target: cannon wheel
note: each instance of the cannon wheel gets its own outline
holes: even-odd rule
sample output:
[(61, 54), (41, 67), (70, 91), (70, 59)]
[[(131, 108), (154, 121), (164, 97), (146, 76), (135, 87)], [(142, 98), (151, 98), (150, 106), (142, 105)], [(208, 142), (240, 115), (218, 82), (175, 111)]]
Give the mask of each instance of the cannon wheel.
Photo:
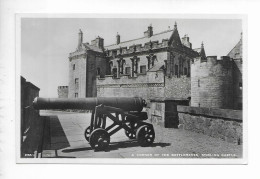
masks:
[(110, 142), (110, 136), (106, 130), (101, 128), (98, 128), (91, 132), (89, 139), (89, 142), (91, 146), (94, 150), (103, 150), (108, 147), (108, 146)]
[(153, 142), (155, 138), (155, 133), (153, 127), (154, 126), (147, 125), (143, 125), (139, 127), (136, 133), (136, 137), (138, 141), (138, 143), (142, 146), (148, 146), (153, 143)]
[(136, 139), (136, 132), (137, 127), (138, 129), (138, 124), (134, 122), (130, 122), (130, 124), (128, 124), (128, 128), (129, 127), (134, 131), (135, 131), (134, 133), (130, 132), (126, 130), (125, 131), (126, 136), (130, 139)]
[(88, 126), (85, 130), (84, 135), (86, 140), (89, 142), (90, 132), (90, 126)]

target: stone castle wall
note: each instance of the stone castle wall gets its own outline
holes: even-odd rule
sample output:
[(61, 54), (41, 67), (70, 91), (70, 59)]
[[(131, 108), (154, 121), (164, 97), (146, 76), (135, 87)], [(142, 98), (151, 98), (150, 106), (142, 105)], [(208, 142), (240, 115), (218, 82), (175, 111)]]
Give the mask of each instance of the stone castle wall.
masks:
[(58, 98), (68, 98), (68, 86), (58, 86)]
[(128, 75), (123, 75), (119, 78), (113, 78), (113, 76), (112, 75), (108, 75), (103, 78), (98, 78), (97, 83), (97, 96), (100, 97), (106, 96), (125, 97), (141, 97), (145, 99), (150, 99), (151, 96), (156, 97), (163, 97), (164, 95), (164, 76), (163, 71), (160, 71), (156, 72), (147, 72), (147, 74), (141, 75), (141, 74), (136, 77), (131, 77)]
[(241, 144), (243, 140), (242, 133), (243, 135), (242, 126), (243, 126), (242, 119), (242, 111), (238, 110), (222, 109), (206, 108), (202, 108), (186, 106), (177, 106), (178, 115), (179, 121), (179, 128), (182, 129), (189, 130), (207, 135), (215, 138), (219, 138), (226, 141), (233, 143)]
[[(69, 67), (69, 82), (68, 97), (71, 98), (75, 98), (75, 94), (77, 93), (79, 98), (83, 98), (86, 97), (86, 67), (87, 63), (86, 58), (84, 55), (80, 55), (78, 59), (74, 59), (70, 60)], [(78, 80), (78, 84), (75, 83), (75, 79), (77, 78)], [(75, 69), (73, 69), (73, 67), (75, 64)]]
[(191, 65), (191, 106), (202, 107), (207, 107), (209, 106), (213, 108), (233, 108), (233, 62), (227, 57), (225, 57), (221, 60), (217, 60), (217, 57), (207, 57), (207, 61), (203, 61), (199, 58), (194, 59), (194, 61)]

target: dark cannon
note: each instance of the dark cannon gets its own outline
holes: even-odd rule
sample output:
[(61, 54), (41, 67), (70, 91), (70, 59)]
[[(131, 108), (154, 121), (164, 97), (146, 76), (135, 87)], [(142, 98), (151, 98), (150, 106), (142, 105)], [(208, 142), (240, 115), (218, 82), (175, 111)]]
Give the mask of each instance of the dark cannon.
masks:
[[(142, 146), (148, 146), (152, 144), (154, 140), (155, 136), (153, 125), (143, 121), (148, 119), (146, 112), (142, 112), (142, 108), (146, 106), (146, 102), (142, 98), (136, 97), (100, 97), (96, 98), (95, 97), (91, 98), (73, 98), (69, 99), (61, 98), (35, 98), (33, 102), (33, 107), (38, 110), (43, 109), (77, 109), (92, 110), (91, 121), (89, 126), (85, 130), (84, 135), (86, 139), (94, 150), (103, 150), (109, 146), (110, 141), (110, 137), (121, 129), (124, 129), (126, 136), (130, 139), (137, 139), (138, 143)], [(111, 125), (107, 126), (107, 117), (114, 122)]]

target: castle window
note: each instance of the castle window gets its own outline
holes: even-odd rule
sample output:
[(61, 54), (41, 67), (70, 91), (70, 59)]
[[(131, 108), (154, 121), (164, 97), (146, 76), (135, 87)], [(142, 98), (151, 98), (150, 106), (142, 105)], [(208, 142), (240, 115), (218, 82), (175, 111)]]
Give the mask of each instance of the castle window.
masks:
[(185, 66), (184, 71), (184, 75), (187, 75), (187, 68)]
[(242, 90), (242, 82), (240, 82), (239, 85), (240, 90)]
[(200, 87), (200, 79), (198, 79), (198, 87)]
[(113, 76), (113, 78), (117, 78), (117, 68), (113, 68), (112, 74)]
[(75, 98), (78, 98), (78, 93), (75, 93)]
[(142, 66), (140, 66), (140, 73), (145, 74), (146, 72), (146, 66), (144, 65)]
[(129, 70), (131, 70), (130, 67), (126, 67), (125, 70), (125, 74), (129, 74), (129, 76), (131, 71)]
[(175, 74), (178, 78), (178, 65), (175, 65)]
[(79, 79), (77, 78), (75, 78), (75, 88), (78, 89), (79, 85)]
[(100, 68), (97, 68), (97, 75), (100, 76)]
[(73, 70), (75, 70), (75, 64), (73, 64)]

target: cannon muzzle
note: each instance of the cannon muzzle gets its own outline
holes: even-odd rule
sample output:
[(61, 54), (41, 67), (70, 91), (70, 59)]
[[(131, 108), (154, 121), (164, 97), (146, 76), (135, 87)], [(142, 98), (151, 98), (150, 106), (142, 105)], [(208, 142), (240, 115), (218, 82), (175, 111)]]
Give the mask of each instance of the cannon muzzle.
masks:
[(80, 98), (44, 98), (36, 97), (33, 102), (33, 105), (34, 109), (39, 109), (37, 110), (46, 109), (76, 109), (91, 110), (95, 109), (96, 106), (103, 104), (103, 105), (112, 107), (119, 108), (125, 111), (142, 111), (143, 107), (147, 106), (145, 100), (139, 97), (100, 97)]

